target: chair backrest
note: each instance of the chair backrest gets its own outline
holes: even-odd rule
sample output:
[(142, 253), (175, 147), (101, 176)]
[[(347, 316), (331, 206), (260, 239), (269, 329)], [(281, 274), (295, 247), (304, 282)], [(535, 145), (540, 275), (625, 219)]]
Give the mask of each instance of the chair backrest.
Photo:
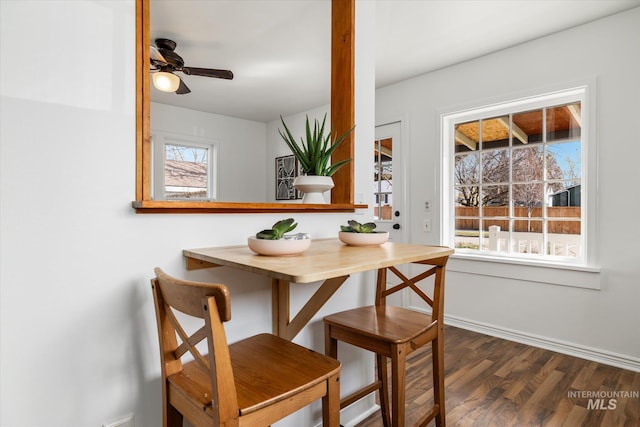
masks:
[[(406, 288), (410, 289), (429, 305), (432, 309), (432, 321), (434, 322), (443, 318), (444, 304), (444, 282), (445, 266), (449, 257), (444, 257), (426, 261), (422, 261), (414, 263), (430, 266), (432, 267), (410, 279), (397, 268), (393, 266), (378, 270), (377, 289), (374, 303), (378, 306), (384, 306), (386, 303), (386, 298), (390, 295)], [(431, 276), (435, 276), (433, 282), (433, 298), (429, 297), (424, 291), (417, 286), (417, 283)], [(390, 271), (402, 281), (399, 284), (386, 289), (387, 277), (387, 270)]]
[[(175, 278), (168, 275), (159, 268), (155, 268), (156, 277), (151, 280), (154, 298), (160, 345), (163, 380), (164, 387), (166, 387), (166, 378), (182, 370), (184, 357), (190, 354), (203, 370), (210, 374), (212, 390), (212, 408), (220, 420), (238, 417), (238, 405), (227, 340), (223, 323), (231, 319), (230, 296), (227, 287), (223, 285), (188, 281)], [(204, 319), (204, 325), (189, 335), (184, 328), (184, 316), (182, 323), (176, 315), (176, 310), (194, 318)], [(195, 346), (206, 338), (208, 344), (208, 354), (203, 355)]]

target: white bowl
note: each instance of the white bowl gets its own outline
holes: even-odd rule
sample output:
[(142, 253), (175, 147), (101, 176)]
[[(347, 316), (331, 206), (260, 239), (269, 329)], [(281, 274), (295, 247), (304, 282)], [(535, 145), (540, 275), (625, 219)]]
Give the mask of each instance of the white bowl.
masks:
[(309, 248), (311, 243), (311, 239), (281, 239), (277, 240), (257, 239), (254, 235), (247, 238), (249, 250), (250, 249), (257, 254), (271, 256), (287, 256), (300, 254)]
[(358, 233), (352, 232), (346, 232), (340, 231), (338, 236), (341, 241), (346, 244), (352, 246), (375, 246), (380, 245), (384, 243), (388, 240), (389, 236), (389, 232)]

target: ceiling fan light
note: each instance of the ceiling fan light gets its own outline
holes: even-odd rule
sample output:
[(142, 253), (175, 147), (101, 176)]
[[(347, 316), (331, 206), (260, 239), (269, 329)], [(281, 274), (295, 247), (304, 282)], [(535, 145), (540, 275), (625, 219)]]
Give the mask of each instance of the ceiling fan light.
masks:
[(168, 92), (174, 92), (178, 89), (180, 82), (180, 78), (174, 74), (169, 72), (157, 72), (152, 74), (152, 78), (153, 82), (155, 88), (161, 91)]

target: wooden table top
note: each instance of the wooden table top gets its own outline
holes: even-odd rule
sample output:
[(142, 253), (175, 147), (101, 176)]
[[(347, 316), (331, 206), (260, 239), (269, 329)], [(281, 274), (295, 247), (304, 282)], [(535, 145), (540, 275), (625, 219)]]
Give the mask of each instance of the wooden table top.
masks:
[(300, 255), (290, 256), (264, 256), (255, 254), (245, 245), (191, 249), (183, 249), (183, 255), (188, 258), (218, 265), (231, 267), (295, 283), (308, 283), (396, 265), (445, 257), (454, 253), (453, 249), (445, 247), (388, 242), (379, 246), (364, 247), (346, 246), (337, 239), (318, 239), (312, 241), (309, 249)]

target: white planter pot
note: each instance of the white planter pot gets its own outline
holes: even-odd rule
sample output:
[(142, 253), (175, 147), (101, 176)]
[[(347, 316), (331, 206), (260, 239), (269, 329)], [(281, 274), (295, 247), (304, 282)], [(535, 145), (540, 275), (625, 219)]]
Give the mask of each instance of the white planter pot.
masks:
[(314, 176), (312, 175), (308, 176), (299, 176), (295, 179), (293, 184), (296, 189), (304, 194), (302, 201), (303, 204), (325, 204), (329, 203), (324, 199), (323, 193), (334, 187), (334, 185), (332, 177), (326, 176)]
[(376, 246), (380, 245), (384, 243), (388, 240), (389, 236), (389, 232), (358, 233), (352, 232), (346, 232), (340, 231), (338, 234), (339, 240), (347, 245), (352, 246)]
[(254, 236), (250, 236), (247, 241), (249, 249), (258, 254), (270, 256), (288, 256), (300, 254), (309, 248), (311, 243), (311, 239), (286, 239), (272, 240), (258, 239)]

